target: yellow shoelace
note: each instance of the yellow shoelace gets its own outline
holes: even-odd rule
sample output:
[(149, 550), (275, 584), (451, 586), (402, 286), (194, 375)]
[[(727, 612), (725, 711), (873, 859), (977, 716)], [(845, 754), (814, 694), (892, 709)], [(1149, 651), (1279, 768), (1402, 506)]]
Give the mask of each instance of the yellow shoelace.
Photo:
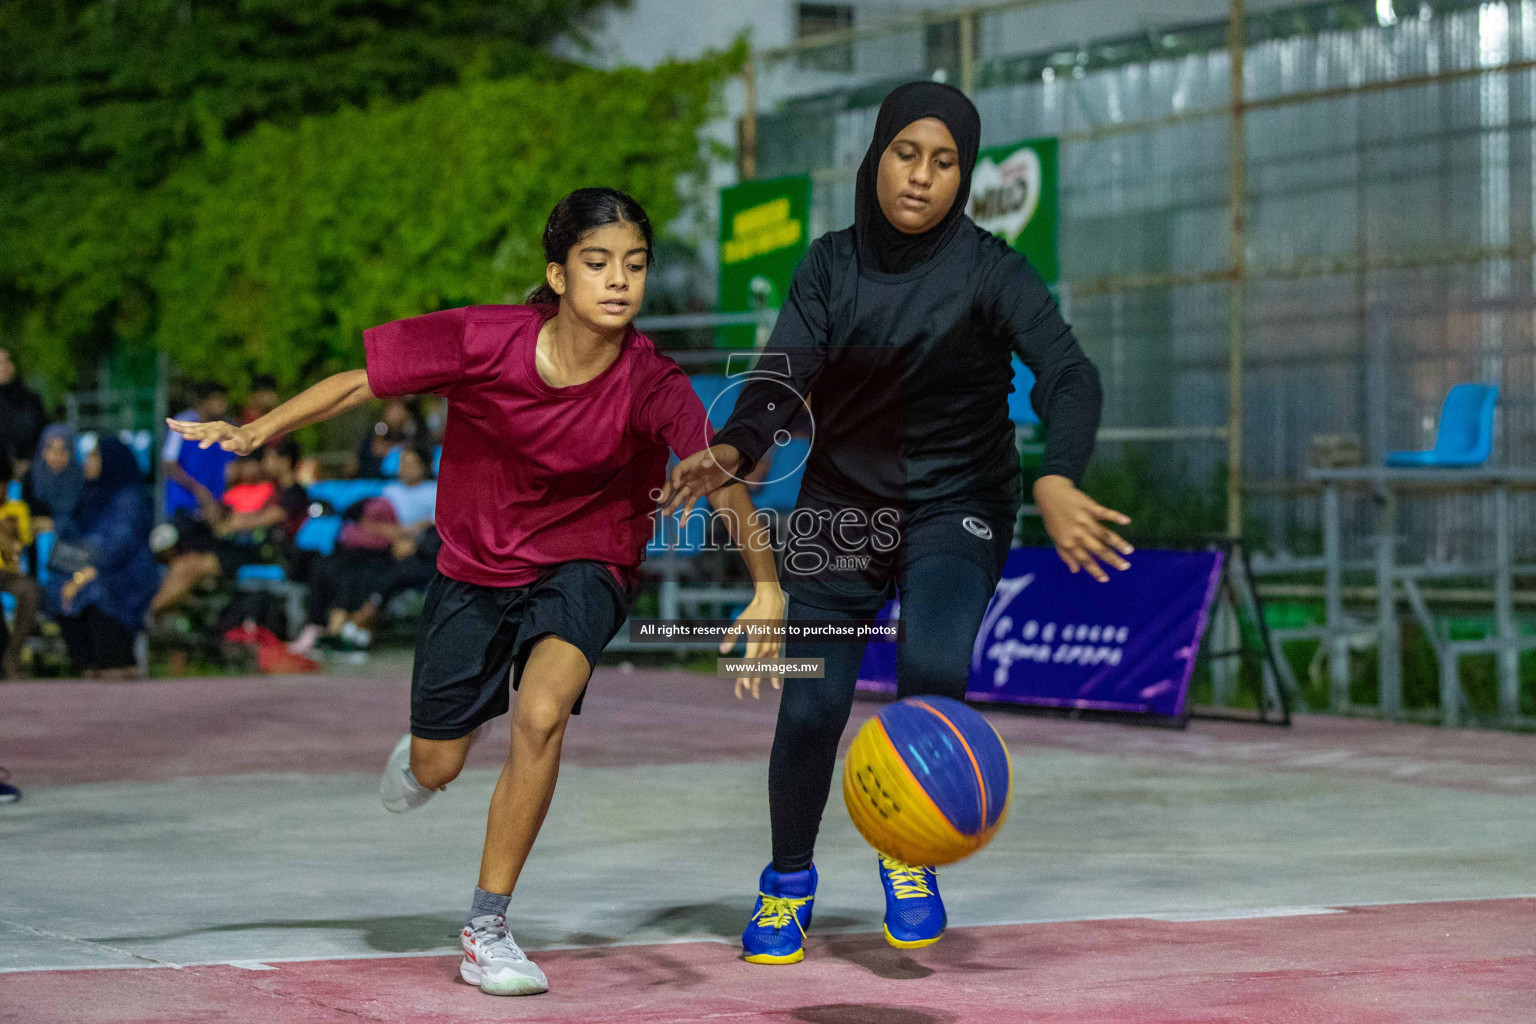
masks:
[(929, 887), (925, 868), (904, 863), (891, 858), (882, 856), (881, 861), (883, 868), (889, 873), (897, 900), (934, 895)]
[(760, 892), (762, 906), (753, 918), (754, 922), (760, 923), (771, 928), (784, 928), (792, 921), (799, 927), (797, 910), (810, 902), (813, 897), (796, 898), (776, 897)]

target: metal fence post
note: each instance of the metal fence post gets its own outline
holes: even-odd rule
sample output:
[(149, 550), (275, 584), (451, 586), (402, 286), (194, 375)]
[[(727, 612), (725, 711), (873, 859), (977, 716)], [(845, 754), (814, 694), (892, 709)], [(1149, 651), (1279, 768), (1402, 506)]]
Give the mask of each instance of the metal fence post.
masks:
[(1246, 269), (1246, 223), (1245, 206), (1247, 165), (1245, 131), (1245, 73), (1244, 0), (1230, 0), (1229, 21), (1227, 35), (1231, 100), (1229, 135), (1230, 192), (1229, 255), (1231, 279), (1228, 318), (1228, 441), (1227, 534), (1236, 537), (1242, 536), (1243, 414), (1244, 332)]
[(740, 124), (738, 162), (738, 175), (742, 181), (754, 179), (757, 173), (757, 78), (754, 57), (750, 52), (743, 65), (741, 73), (744, 90), (744, 111)]
[(1454, 643), (1446, 643), (1443, 647), (1440, 656), (1440, 691), (1441, 723), (1443, 727), (1452, 728), (1459, 727), (1461, 723), (1461, 689), (1459, 679), (1459, 669), (1458, 654)]
[(1389, 718), (1400, 717), (1402, 710), (1402, 674), (1399, 624), (1397, 618), (1395, 589), (1395, 539), (1396, 519), (1395, 494), (1388, 485), (1385, 490), (1385, 497), (1377, 543), (1376, 582), (1377, 586), (1378, 703), (1380, 715)]
[(976, 88), (976, 74), (975, 76), (977, 26), (979, 15), (976, 11), (968, 11), (960, 14), (958, 28), (959, 36), (960, 89), (968, 95), (973, 95)]
[(1328, 480), (1323, 487), (1323, 512), (1325, 575), (1325, 620), (1327, 628), (1331, 710), (1342, 713), (1348, 706), (1349, 660), (1342, 599), (1342, 565), (1339, 491), (1337, 483)]
[(1499, 481), (1493, 489), (1495, 508), (1495, 578), (1494, 588), (1495, 610), (1498, 641), (1498, 714), (1501, 719), (1512, 720), (1518, 716), (1520, 693), (1518, 631), (1513, 609), (1512, 576), (1513, 551), (1510, 492), (1507, 484)]

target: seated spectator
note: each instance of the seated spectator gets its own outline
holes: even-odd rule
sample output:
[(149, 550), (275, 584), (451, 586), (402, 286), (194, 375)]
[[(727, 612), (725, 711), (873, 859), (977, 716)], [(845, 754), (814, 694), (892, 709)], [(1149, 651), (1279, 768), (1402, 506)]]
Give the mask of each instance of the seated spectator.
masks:
[(336, 553), (317, 562), (311, 577), (310, 622), (289, 649), (301, 654), (319, 643), (329, 647), (357, 650), (371, 646), (373, 620), (397, 592), (425, 587), (434, 575), (439, 542), (434, 525), (436, 486), (428, 477), (429, 457), (410, 447), (401, 452), (400, 479), (386, 486), (381, 497), (367, 501), (359, 521), (344, 526)]
[(392, 450), (401, 447), (411, 447), (420, 442), (425, 443), (430, 434), (417, 403), (393, 398), (384, 402), (381, 417), (360, 443), (357, 455), (357, 477), (367, 479), (384, 477), (383, 462)]
[[(154, 616), (180, 603), (200, 583), (207, 579), (234, 578), (240, 567), (250, 564), (288, 564), (294, 557), (292, 542), (308, 515), (309, 497), (294, 475), (301, 453), (291, 437), (235, 464), (245, 466), (241, 483), (231, 488), (221, 503), (205, 486), (196, 488), (203, 522), (182, 525), (170, 558), (168, 571), (149, 607)], [(228, 498), (248, 498), (253, 492), (263, 495), (262, 504), (254, 508), (242, 500), (240, 507), (233, 507)], [(252, 489), (243, 495), (239, 488)]]
[[(165, 494), (166, 514), (173, 517), (179, 512), (195, 518), (201, 508), (195, 488), (200, 485), (208, 490), (216, 500), (222, 498), (226, 485), (227, 466), (236, 457), (215, 444), (205, 449), (195, 444), (184, 444), (181, 434), (171, 431), (168, 435), (162, 453), (163, 474), (166, 481)], [(222, 419), (228, 411), (227, 393), (222, 386), (212, 382), (202, 382), (195, 387), (196, 405), (175, 417), (182, 421), (205, 422)]]
[(137, 677), (134, 641), (157, 585), (159, 572), (148, 541), (152, 523), (150, 496), (131, 450), (115, 437), (103, 435), (97, 440), (83, 463), (84, 486), (72, 515), (55, 523), (58, 537), (49, 564), (49, 580), (45, 590), (49, 609), (60, 626), (75, 669), (88, 677), (121, 679)]
[(248, 456), (236, 459), (228, 468), (226, 489), (221, 503), (234, 513), (249, 513), (258, 511), (267, 506), (276, 493), (276, 485), (268, 478), (263, 462), (263, 452), (254, 452)]
[(12, 350), (0, 346), (0, 450), (9, 456), (15, 476), (7, 476), (6, 482), (25, 475), (48, 419), (41, 399), (38, 394), (26, 385)]
[(85, 483), (80, 464), (76, 457), (77, 436), (71, 427), (63, 424), (53, 424), (43, 431), (36, 457), (29, 470), (34, 532), (41, 533), (52, 531), (54, 520), (68, 519), (72, 514)]
[(385, 486), (381, 496), (394, 508), (400, 527), (392, 541), (391, 550), (394, 561), (389, 579), (378, 596), (378, 607), (385, 607), (394, 595), (404, 591), (424, 589), (435, 575), (437, 553), (442, 544), (435, 530), (436, 482), (429, 478), (430, 455), (418, 449), (405, 449), (401, 455), (399, 479)]
[(252, 378), (250, 390), (240, 415), (240, 424), (245, 425), (250, 423), (276, 408), (280, 402), (275, 378), (269, 375), (259, 375)]
[(301, 654), (317, 645), (358, 651), (371, 645), (371, 623), (382, 602), (382, 594), (391, 582), (394, 561), (391, 550), (399, 531), (398, 519), (391, 503), (381, 496), (364, 501), (359, 519), (344, 524), (334, 553), (315, 562), (310, 578), (309, 622), (289, 650)]
[(401, 453), (398, 478), (383, 487), (382, 497), (389, 501), (404, 532), (412, 536), (418, 536), (425, 530), (434, 526), (437, 483), (430, 478), (431, 456), (416, 448), (406, 448)]
[[(11, 593), (17, 602), (13, 623), (9, 628), (0, 615), (0, 673), (8, 681), (22, 676), (22, 652), (34, 628), (41, 599), (41, 591), (36, 581), (22, 572), (21, 555), (34, 538), (30, 510), (24, 502), (9, 499), (0, 504), (0, 591)], [(0, 450), (0, 472), (11, 472), (11, 459)]]

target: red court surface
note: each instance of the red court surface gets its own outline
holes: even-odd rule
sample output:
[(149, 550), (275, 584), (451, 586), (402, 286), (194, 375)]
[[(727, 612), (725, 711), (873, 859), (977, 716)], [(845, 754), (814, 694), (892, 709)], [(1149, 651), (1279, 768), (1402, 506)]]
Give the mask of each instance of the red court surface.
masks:
[[(85, 682), (37, 682), (0, 687), (3, 753), (14, 770), (25, 764), (27, 781), (52, 784), (149, 780), (281, 770), (321, 773), (378, 770), (380, 757), (404, 730), (409, 691), (408, 664), (372, 675), (160, 680), (126, 685)], [(997, 709), (989, 717), (1009, 744), (1202, 762), (1265, 765), (1281, 770), (1371, 776), (1445, 787), (1536, 796), (1536, 737), (1304, 715), (1290, 728), (1197, 719), (1185, 731), (1036, 716)], [(583, 715), (574, 720), (565, 740), (564, 763), (597, 766), (761, 760), (768, 756), (777, 701), (770, 690), (760, 701), (730, 699), (731, 683), (695, 673), (604, 669), (594, 678)], [(505, 758), (507, 735), (500, 728), (472, 754), (472, 764), (495, 767)], [(879, 704), (858, 702), (844, 742)]]
[(814, 940), (804, 964), (774, 968), (744, 964), (722, 943), (689, 943), (551, 952), (540, 958), (553, 986), (551, 993), (509, 1000), (486, 996), (457, 980), (455, 957), (411, 957), (279, 964), (267, 971), (236, 967), (25, 973), (0, 976), (0, 1020), (185, 1024), (332, 1024), (533, 1020), (560, 1024), (628, 1022), (803, 1022), (810, 1024), (942, 1024), (971, 1021), (1040, 1024), (1391, 1024), (1536, 1021), (1536, 900), (1504, 900), (1361, 908), (1326, 915), (1183, 923), (1133, 919), (955, 930), (929, 950), (897, 951), (872, 934)]

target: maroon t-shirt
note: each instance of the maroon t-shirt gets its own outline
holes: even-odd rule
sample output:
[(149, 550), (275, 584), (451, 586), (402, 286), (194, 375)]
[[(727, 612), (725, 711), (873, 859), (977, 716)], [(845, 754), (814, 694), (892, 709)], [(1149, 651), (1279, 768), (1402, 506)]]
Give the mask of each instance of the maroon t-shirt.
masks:
[(502, 587), (527, 585), (563, 561), (592, 560), (607, 565), (626, 589), (632, 585), (652, 533), (657, 493), (664, 483), (669, 448), (682, 459), (710, 445), (711, 433), (706, 412), (683, 371), (633, 327), (627, 332), (619, 358), (593, 380), (561, 389), (545, 383), (535, 367), (537, 335), (554, 306), (478, 306), (437, 312), (385, 324), (364, 331), (368, 381), (375, 396), (437, 393), (449, 401), (438, 481), (436, 523), (442, 542), (437, 568), (450, 578), (473, 584)]

